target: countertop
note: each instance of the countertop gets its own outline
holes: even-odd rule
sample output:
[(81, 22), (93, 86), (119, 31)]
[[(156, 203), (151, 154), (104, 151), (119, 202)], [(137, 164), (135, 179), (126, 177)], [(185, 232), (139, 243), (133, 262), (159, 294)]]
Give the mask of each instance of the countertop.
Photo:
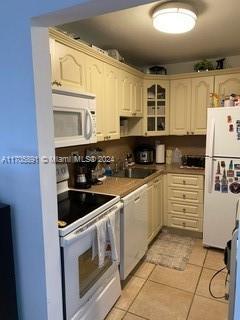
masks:
[(163, 174), (170, 173), (191, 174), (204, 175), (205, 170), (201, 169), (197, 169), (181, 168), (175, 165), (160, 165), (154, 164), (152, 165), (136, 165), (136, 167), (140, 167), (157, 169), (157, 172), (156, 172), (144, 179), (125, 178), (113, 177), (107, 177), (103, 182), (103, 184), (99, 185), (93, 185), (88, 191), (99, 193), (104, 193), (118, 195), (121, 197), (123, 197), (135, 190), (141, 186), (155, 179), (159, 176)]

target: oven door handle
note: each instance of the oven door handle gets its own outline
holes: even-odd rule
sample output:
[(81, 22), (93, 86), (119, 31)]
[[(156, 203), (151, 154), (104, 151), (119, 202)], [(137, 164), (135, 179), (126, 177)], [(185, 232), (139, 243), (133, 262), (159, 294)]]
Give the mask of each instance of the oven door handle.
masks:
[(80, 240), (93, 231), (94, 231), (95, 227), (95, 222), (104, 219), (110, 214), (114, 211), (117, 215), (119, 211), (123, 206), (124, 205), (120, 202), (119, 202), (112, 208), (111, 208), (101, 215), (92, 221), (91, 221), (80, 227), (74, 231), (65, 236), (60, 238), (60, 243), (61, 247), (65, 247), (70, 245), (75, 242), (75, 241)]

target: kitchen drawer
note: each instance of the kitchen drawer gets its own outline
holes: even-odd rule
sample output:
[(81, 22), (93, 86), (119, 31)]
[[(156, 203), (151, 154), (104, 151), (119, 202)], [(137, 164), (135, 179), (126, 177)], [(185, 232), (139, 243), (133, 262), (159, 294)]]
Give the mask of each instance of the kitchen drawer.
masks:
[(203, 176), (201, 175), (192, 175), (172, 174), (168, 174), (168, 186), (175, 187), (181, 187), (195, 189), (203, 189)]
[(189, 204), (184, 202), (180, 203), (172, 201), (168, 201), (168, 212), (171, 214), (184, 216), (189, 217), (194, 217), (199, 218), (203, 216), (203, 205), (202, 203), (198, 204)]
[(188, 219), (175, 216), (171, 214), (169, 214), (168, 217), (168, 226), (171, 227), (183, 229), (195, 231), (202, 232), (202, 219)]
[(172, 201), (183, 201), (187, 203), (192, 202), (190, 203), (196, 204), (203, 203), (203, 190), (196, 190), (198, 189), (193, 190), (183, 189), (171, 188), (172, 187), (168, 188), (168, 199)]

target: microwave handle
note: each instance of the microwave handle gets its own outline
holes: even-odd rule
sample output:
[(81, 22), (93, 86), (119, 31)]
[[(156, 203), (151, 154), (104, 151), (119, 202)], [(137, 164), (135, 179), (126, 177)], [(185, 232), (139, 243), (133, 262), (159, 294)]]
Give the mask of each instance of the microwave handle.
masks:
[[(85, 139), (89, 140), (91, 138), (93, 131), (93, 121), (91, 113), (87, 108), (86, 111), (86, 115), (84, 127), (84, 135)], [(87, 132), (87, 124), (89, 118), (90, 127), (89, 125), (89, 132)]]

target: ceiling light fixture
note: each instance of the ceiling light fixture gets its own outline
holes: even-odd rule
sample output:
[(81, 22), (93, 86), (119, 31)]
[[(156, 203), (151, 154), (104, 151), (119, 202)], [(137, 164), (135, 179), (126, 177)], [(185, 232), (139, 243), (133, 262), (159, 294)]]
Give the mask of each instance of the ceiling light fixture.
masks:
[(193, 29), (196, 23), (197, 17), (196, 13), (190, 5), (179, 2), (167, 2), (156, 8), (152, 16), (153, 20), (153, 25), (155, 29), (162, 32), (176, 34), (184, 33), (189, 31)]

